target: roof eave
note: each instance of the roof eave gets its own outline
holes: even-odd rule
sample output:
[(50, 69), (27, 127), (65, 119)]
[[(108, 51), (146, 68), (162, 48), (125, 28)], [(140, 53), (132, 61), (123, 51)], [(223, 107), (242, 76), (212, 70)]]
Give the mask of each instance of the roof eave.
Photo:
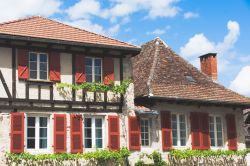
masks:
[(155, 96), (143, 96), (138, 98), (144, 98), (156, 100), (160, 100), (172, 102), (176, 101), (177, 102), (189, 103), (204, 104), (208, 104), (222, 106), (232, 107), (237, 108), (241, 108), (245, 109), (250, 108), (250, 103), (242, 102), (225, 101), (211, 100), (203, 100), (191, 99), (185, 98), (171, 97)]
[(141, 49), (142, 48), (136, 47), (128, 47), (120, 46), (110, 45), (98, 44), (82, 42), (69, 41), (63, 40), (54, 39), (42, 38), (26, 36), (14, 35), (0, 33), (0, 38), (2, 39), (19, 40), (26, 41), (47, 43), (56, 44), (61, 44), (75, 46), (93, 47), (104, 48), (117, 49), (115, 50), (126, 51), (131, 52), (132, 55), (136, 55), (140, 53)]

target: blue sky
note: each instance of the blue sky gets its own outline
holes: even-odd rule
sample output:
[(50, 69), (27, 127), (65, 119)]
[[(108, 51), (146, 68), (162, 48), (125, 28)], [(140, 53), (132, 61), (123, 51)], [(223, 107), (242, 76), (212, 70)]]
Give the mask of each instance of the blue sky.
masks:
[(21, 18), (33, 15), (39, 15), (47, 17), (94, 32), (99, 33), (128, 42), (138, 45), (142, 44), (157, 37), (159, 37), (167, 43), (172, 49), (194, 65), (199, 68), (199, 63), (198, 56), (210, 52), (218, 52), (219, 82), (225, 86), (238, 92), (245, 95), (250, 96), (250, 0), (63, 0), (9, 0), (7, 1), (1, 0), (0, 13), (0, 22), (4, 21)]

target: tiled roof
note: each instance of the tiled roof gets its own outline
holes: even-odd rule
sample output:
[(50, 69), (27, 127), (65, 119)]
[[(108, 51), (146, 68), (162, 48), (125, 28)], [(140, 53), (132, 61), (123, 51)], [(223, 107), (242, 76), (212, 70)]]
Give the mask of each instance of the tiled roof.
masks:
[(34, 16), (28, 18), (2, 23), (0, 25), (0, 34), (5, 35), (10, 35), (28, 37), (57, 40), (73, 42), (86, 43), (100, 45), (105, 45), (121, 47), (128, 48), (138, 48), (138, 47), (121, 41), (90, 32), (64, 24), (59, 22), (38, 16)]
[(132, 58), (133, 66), (133, 75), (135, 87), (135, 97), (151, 96), (164, 98), (179, 99), (183, 99), (195, 101), (204, 101), (222, 103), (237, 103), (241, 104), (244, 103), (250, 105), (250, 98), (248, 98), (230, 90), (219, 84), (214, 82), (209, 77), (202, 73), (196, 68), (190, 64), (181, 57), (175, 53), (161, 40), (158, 38), (142, 45), (142, 50), (140, 54)]

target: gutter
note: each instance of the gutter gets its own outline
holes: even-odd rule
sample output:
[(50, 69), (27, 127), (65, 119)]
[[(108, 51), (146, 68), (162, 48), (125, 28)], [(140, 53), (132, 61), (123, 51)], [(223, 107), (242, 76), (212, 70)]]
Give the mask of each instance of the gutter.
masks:
[(115, 49), (123, 51), (130, 51), (134, 53), (132, 54), (139, 54), (141, 50), (141, 48), (137, 47), (137, 48), (117, 46), (107, 45), (102, 44), (98, 44), (82, 42), (78, 42), (62, 40), (53, 39), (43, 38), (33, 37), (23, 36), (15, 35), (1, 34), (0, 32), (0, 38), (3, 39), (21, 40), (24, 41), (40, 42), (56, 44), (60, 44), (76, 46), (92, 47), (105, 48)]

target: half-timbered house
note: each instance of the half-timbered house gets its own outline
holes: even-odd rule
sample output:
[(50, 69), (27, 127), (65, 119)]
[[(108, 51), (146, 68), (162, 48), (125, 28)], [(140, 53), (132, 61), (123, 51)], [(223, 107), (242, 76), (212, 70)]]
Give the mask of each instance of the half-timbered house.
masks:
[(106, 92), (79, 90), (68, 88), (58, 88), (57, 83), (79, 84), (87, 82), (99, 82), (107, 85), (112, 84), (118, 85), (124, 80), (131, 79), (132, 74), (130, 57), (138, 54), (140, 50), (139, 47), (120, 41), (70, 26), (56, 21), (41, 17), (36, 16), (23, 19), (2, 23), (0, 25), (0, 77), (1, 81), (0, 90), (0, 151), (1, 165), (5, 163), (4, 158), (5, 152), (19, 153), (25, 152), (36, 153), (47, 153), (70, 152), (75, 153), (92, 150), (99, 148), (107, 148), (117, 150), (121, 147), (126, 145), (127, 141), (125, 128), (120, 127), (125, 123), (127, 109), (133, 108), (133, 84), (131, 84), (125, 95), (108, 91)]

